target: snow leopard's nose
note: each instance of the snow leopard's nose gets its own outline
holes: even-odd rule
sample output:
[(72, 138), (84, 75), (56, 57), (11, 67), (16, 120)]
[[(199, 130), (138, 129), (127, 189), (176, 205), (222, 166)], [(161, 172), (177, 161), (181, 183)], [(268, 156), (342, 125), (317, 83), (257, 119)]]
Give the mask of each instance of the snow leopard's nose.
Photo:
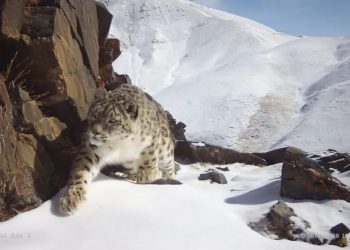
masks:
[(100, 135), (102, 132), (102, 126), (98, 124), (96, 124), (92, 126), (91, 132), (95, 135)]

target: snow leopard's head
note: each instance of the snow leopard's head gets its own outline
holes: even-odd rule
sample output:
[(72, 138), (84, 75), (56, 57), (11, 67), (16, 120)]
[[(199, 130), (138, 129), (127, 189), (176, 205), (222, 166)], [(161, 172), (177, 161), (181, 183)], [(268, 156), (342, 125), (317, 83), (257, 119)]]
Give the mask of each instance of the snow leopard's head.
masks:
[(138, 107), (136, 103), (124, 96), (122, 96), (116, 91), (107, 91), (101, 88), (96, 91), (95, 100), (89, 109), (88, 120), (88, 129), (87, 131), (91, 144), (100, 145), (109, 141), (116, 141), (125, 139), (135, 132), (135, 122), (138, 116)]

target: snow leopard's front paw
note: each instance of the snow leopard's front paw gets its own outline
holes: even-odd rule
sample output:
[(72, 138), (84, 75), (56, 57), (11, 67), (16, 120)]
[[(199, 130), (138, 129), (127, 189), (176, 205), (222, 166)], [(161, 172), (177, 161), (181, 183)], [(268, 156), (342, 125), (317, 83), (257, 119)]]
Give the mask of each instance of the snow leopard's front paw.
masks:
[(148, 169), (139, 169), (137, 173), (136, 179), (137, 183), (141, 184), (145, 184), (154, 182), (156, 180), (161, 178), (162, 176), (161, 170), (160, 172), (158, 168), (152, 168)]
[(60, 212), (64, 215), (71, 215), (75, 213), (80, 207), (84, 202), (86, 199), (86, 192), (80, 187), (70, 187), (67, 191), (60, 199), (59, 204), (59, 208)]

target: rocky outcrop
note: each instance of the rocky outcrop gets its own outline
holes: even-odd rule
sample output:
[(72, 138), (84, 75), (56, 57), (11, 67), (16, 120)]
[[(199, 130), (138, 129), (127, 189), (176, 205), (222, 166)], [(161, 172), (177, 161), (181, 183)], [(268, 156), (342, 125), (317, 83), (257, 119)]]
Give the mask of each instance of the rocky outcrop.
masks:
[(100, 77), (99, 54), (106, 46), (111, 48), (111, 61), (119, 55), (119, 43), (115, 42), (113, 46), (106, 42), (111, 20), (111, 15), (104, 6), (92, 0), (5, 0), (0, 2), (0, 70), (2, 76), (0, 83), (0, 222), (18, 213), (35, 207), (54, 195), (61, 186), (65, 184), (68, 174), (72, 157), (76, 153), (80, 138), (80, 133), (96, 88), (96, 83)]
[(247, 225), (255, 231), (267, 237), (275, 239), (286, 239), (294, 241), (301, 241), (310, 243), (316, 245), (322, 245), (326, 244), (335, 245), (340, 247), (344, 247), (348, 245), (347, 235), (350, 231), (348, 227), (342, 223), (340, 223), (330, 229), (330, 233), (334, 236), (328, 236), (323, 233), (315, 232), (312, 231), (312, 226), (310, 223), (299, 216), (283, 201), (279, 201), (271, 207), (268, 213), (264, 215), (261, 219), (255, 222), (251, 222)]
[(203, 143), (193, 143), (186, 141), (178, 141), (175, 148), (175, 155), (180, 161), (183, 160), (190, 163), (198, 162), (218, 164), (243, 163), (254, 165), (262, 166), (266, 166), (267, 162), (263, 159), (253, 154), (247, 153), (243, 153), (230, 149), (224, 148), (217, 146), (208, 145)]
[(281, 186), (281, 195), (293, 199), (311, 199), (315, 200), (332, 199), (341, 199), (350, 202), (350, 188), (348, 187), (337, 179), (333, 177), (325, 170), (318, 165), (318, 163), (310, 159), (303, 151), (291, 147), (286, 150), (284, 162), (282, 167)]
[[(258, 232), (266, 236), (272, 237), (273, 234), (275, 239), (283, 239), (296, 240), (300, 239), (299, 235), (303, 233), (305, 229), (310, 228), (310, 224), (306, 221), (302, 219), (295, 214), (292, 208), (289, 207), (286, 203), (282, 201), (278, 201), (275, 205), (272, 206), (267, 214), (257, 222), (252, 222), (248, 224), (253, 230)], [(302, 225), (296, 225), (292, 218), (296, 218), (297, 216), (302, 223), (303, 221)]]
[(21, 211), (26, 211), (39, 205), (45, 200), (51, 197), (57, 190), (60, 184), (58, 178), (59, 175), (55, 175), (55, 167), (50, 158), (50, 157), (43, 144), (31, 134), (22, 133), (15, 130), (13, 114), (14, 108), (9, 96), (3, 79), (0, 79), (0, 172), (0, 221), (6, 220)]
[[(94, 1), (77, 0), (43, 1), (27, 1), (24, 14), (24, 20), (21, 31), (22, 33), (18, 45), (18, 57), (15, 62), (20, 63), (28, 58), (30, 72), (27, 76), (23, 87), (29, 90), (31, 96), (39, 97), (40, 102), (44, 105), (46, 109), (56, 116), (62, 121), (72, 126), (77, 126), (80, 120), (85, 119), (88, 111), (89, 105), (92, 101), (94, 96), (94, 91), (98, 77), (98, 55), (99, 51), (98, 34), (98, 23), (96, 5)], [(71, 110), (75, 108), (76, 112), (61, 112), (62, 109)]]
[(349, 171), (350, 171), (350, 155), (345, 153), (340, 153), (334, 150), (330, 149), (326, 151), (325, 155), (314, 155), (316, 154), (309, 155), (309, 158), (313, 159), (315, 161), (321, 166), (331, 172), (335, 170), (340, 171), (338, 172), (343, 173)]

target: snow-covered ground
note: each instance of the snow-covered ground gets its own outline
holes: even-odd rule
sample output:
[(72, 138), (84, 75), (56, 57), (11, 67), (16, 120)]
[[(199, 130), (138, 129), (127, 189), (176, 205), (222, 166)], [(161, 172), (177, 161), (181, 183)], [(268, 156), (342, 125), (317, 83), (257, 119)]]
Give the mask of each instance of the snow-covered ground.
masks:
[[(247, 151), (260, 151), (287, 145), (294, 145), (308, 151), (320, 151), (330, 148), (350, 152), (350, 38), (325, 38), (295, 37), (280, 33), (250, 20), (195, 4), (186, 0), (109, 0), (109, 9), (115, 15), (111, 32), (121, 40), (123, 53), (114, 65), (117, 72), (130, 74), (134, 83), (145, 89), (164, 105), (176, 118), (187, 123), (187, 135), (191, 140), (221, 145)], [(70, 217), (60, 217), (57, 212), (57, 196), (37, 209), (21, 214), (10, 220), (0, 224), (0, 249), (106, 249), (141, 250), (172, 249), (180, 250), (283, 249), (319, 249), (320, 247), (298, 242), (272, 240), (264, 237), (249, 228), (246, 223), (260, 219), (279, 198), (281, 164), (263, 168), (240, 164), (229, 165), (230, 171), (225, 173), (229, 183), (225, 185), (211, 184), (206, 181), (197, 181), (198, 175), (206, 169), (214, 166), (194, 164), (182, 167), (178, 178), (184, 185), (137, 185), (100, 176), (91, 186), (88, 200), (79, 213)], [(350, 226), (350, 204), (343, 201), (285, 201), (300, 216), (311, 223), (310, 233), (320, 234), (330, 239), (329, 228), (341, 222)], [(350, 185), (350, 173), (336, 175), (345, 183)], [(323, 246), (322, 249), (338, 249), (333, 246)]]
[[(57, 212), (57, 198), (47, 202), (37, 209), (21, 214), (10, 220), (0, 224), (0, 239), (1, 249), (9, 250), (20, 249), (51, 249), (121, 249), (125, 250), (168, 249), (200, 250), (265, 249), (320, 249), (320, 247), (305, 243), (282, 240), (272, 240), (264, 237), (249, 228), (246, 223), (259, 219), (279, 198), (279, 189), (281, 165), (277, 165), (261, 168), (254, 166), (235, 164), (229, 166), (231, 172), (224, 172), (228, 180), (228, 185), (211, 184), (207, 181), (201, 181), (197, 180), (199, 174), (209, 166), (196, 164), (187, 166), (183, 166), (179, 173), (179, 179), (184, 185), (138, 185), (101, 176), (92, 184), (88, 200), (78, 213), (70, 217), (60, 217)], [(348, 203), (343, 201), (335, 201), (315, 202), (311, 201), (297, 202), (290, 202), (286, 203), (294, 208), (295, 212), (309, 221), (312, 226), (309, 230), (321, 234), (326, 238), (331, 238), (329, 228), (341, 222), (350, 225), (350, 207)], [(337, 249), (337, 247), (325, 246), (322, 249)], [(349, 175), (343, 179), (350, 185)]]

